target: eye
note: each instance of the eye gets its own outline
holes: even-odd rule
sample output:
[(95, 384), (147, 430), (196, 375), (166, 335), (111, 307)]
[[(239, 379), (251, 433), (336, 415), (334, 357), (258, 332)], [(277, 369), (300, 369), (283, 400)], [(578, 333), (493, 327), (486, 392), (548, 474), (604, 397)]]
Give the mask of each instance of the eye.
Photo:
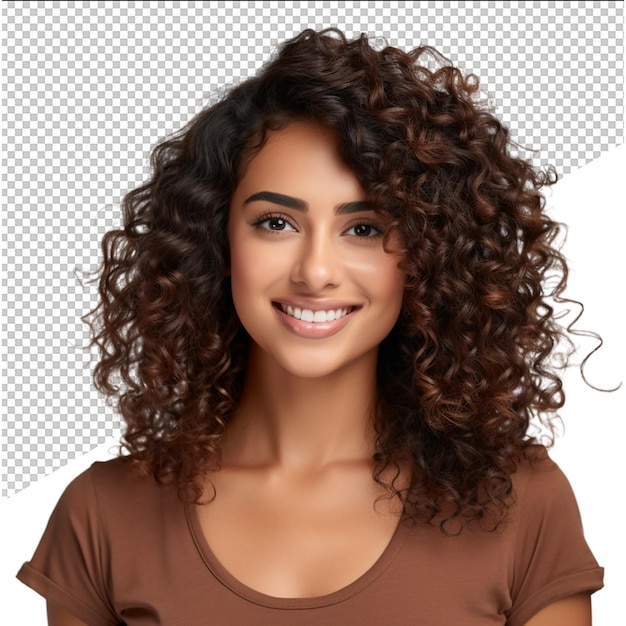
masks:
[(296, 230), (292, 224), (284, 216), (278, 215), (265, 215), (252, 222), (252, 226), (265, 230), (274, 232), (289, 231), (294, 231)]
[(379, 236), (383, 234), (381, 228), (373, 224), (369, 223), (358, 223), (351, 227), (345, 233), (360, 238), (370, 238)]

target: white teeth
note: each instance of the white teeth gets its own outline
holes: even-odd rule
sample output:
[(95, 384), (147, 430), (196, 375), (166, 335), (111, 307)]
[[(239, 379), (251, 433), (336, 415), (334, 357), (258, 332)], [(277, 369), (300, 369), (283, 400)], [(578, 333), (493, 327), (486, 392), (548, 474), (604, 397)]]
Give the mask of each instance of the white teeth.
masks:
[(285, 313), (290, 316), (308, 323), (322, 323), (336, 320), (348, 314), (349, 309), (348, 308), (324, 311), (315, 311), (308, 309), (302, 309), (288, 305), (281, 304), (281, 310)]

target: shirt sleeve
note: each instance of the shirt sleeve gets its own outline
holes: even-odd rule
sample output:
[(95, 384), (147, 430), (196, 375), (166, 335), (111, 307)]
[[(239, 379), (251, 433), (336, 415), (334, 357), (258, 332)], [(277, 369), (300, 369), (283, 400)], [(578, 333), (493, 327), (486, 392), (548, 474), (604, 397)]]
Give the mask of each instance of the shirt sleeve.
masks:
[(539, 611), (552, 603), (574, 594), (587, 591), (591, 593), (603, 587), (603, 568), (599, 567), (585, 540), (580, 514), (574, 494), (566, 477), (553, 461), (547, 459), (538, 463), (530, 470), (527, 481), (518, 494), (516, 510), (519, 527), (515, 549), (512, 591), (513, 604), (506, 626), (522, 626)]
[(102, 526), (104, 522), (100, 513), (95, 489), (92, 481), (91, 470), (87, 470), (71, 482), (61, 497), (50, 518), (46, 529), (31, 561), (24, 563), (16, 577), (51, 602), (55, 603), (91, 626), (106, 626), (124, 624), (117, 616), (108, 598), (107, 583), (108, 560), (105, 540)]

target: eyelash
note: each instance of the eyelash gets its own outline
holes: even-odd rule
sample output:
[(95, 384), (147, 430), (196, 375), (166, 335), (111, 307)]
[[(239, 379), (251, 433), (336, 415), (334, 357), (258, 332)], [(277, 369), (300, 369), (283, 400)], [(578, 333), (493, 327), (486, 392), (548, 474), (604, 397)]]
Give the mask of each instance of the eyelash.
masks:
[[(265, 231), (271, 233), (285, 232), (281, 230), (275, 230), (263, 227), (263, 224), (271, 220), (281, 220), (297, 231), (297, 229), (288, 216), (280, 213), (267, 213), (269, 214), (264, 214), (250, 222), (251, 226)], [(358, 239), (375, 239), (383, 236), (384, 232), (381, 226), (374, 222), (366, 220), (359, 220), (348, 226), (344, 232), (350, 231), (359, 226), (367, 226), (377, 231), (373, 234), (368, 236), (349, 235)]]
[(267, 228), (262, 228), (262, 224), (271, 220), (281, 220), (288, 224), (292, 228), (296, 230), (290, 219), (286, 216), (282, 214), (278, 213), (269, 213), (262, 215), (256, 219), (251, 221), (250, 224), (252, 226), (272, 233), (283, 232), (279, 230), (274, 230)]

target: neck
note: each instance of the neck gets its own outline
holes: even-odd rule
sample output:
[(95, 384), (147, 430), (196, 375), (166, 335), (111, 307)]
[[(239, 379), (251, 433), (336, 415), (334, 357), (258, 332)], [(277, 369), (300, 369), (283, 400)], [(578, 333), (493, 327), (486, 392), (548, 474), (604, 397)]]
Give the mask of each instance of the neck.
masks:
[(375, 356), (355, 362), (328, 376), (317, 378), (302, 378), (285, 371), (274, 361), (269, 362), (258, 348), (252, 347), (250, 355), (242, 399), (228, 428), (224, 439), (222, 456), (224, 465), (246, 465), (272, 466), (299, 471), (314, 470), (336, 463), (369, 461), (373, 455), (375, 438), (373, 420), (376, 397), (376, 365)]

